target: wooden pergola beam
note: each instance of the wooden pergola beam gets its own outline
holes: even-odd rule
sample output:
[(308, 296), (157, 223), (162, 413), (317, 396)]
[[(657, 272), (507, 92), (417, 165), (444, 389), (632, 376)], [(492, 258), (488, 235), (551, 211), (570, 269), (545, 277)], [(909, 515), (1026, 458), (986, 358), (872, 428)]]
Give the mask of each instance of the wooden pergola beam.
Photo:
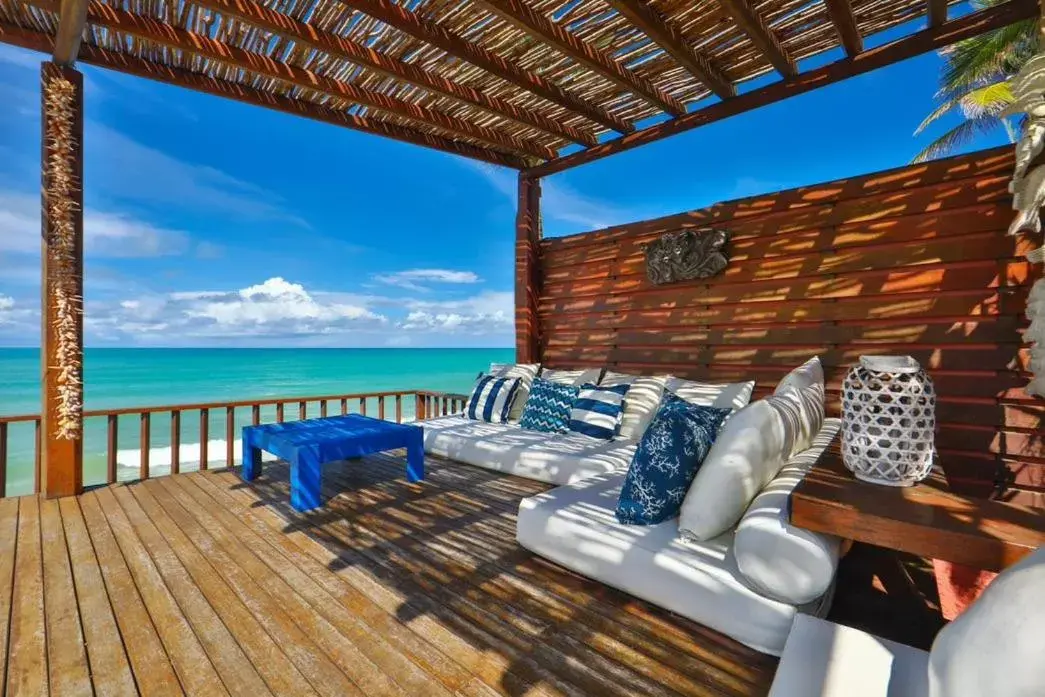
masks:
[[(87, 17), (89, 23), (122, 32), (178, 50), (188, 51), (205, 58), (255, 73), (301, 88), (318, 91), (333, 97), (377, 109), (428, 127), (433, 127), (460, 137), (473, 138), (496, 149), (539, 159), (548, 159), (555, 156), (554, 150), (495, 131), (398, 98), (341, 81), (228, 44), (93, 0), (88, 4)], [(48, 9), (49, 0), (28, 0), (33, 4)]]
[(629, 150), (752, 110), (827, 86), (955, 43), (1010, 24), (1039, 16), (1037, 0), (1010, 0), (1002, 4), (993, 6), (866, 51), (853, 58), (846, 58), (800, 75), (792, 80), (780, 81), (674, 119), (528, 169), (524, 172), (531, 176), (543, 177)]
[(59, 15), (59, 22), (53, 54), (53, 59), (56, 64), (70, 66), (75, 63), (86, 22), (87, 0), (61, 0)]
[(608, 129), (623, 133), (632, 133), (635, 127), (623, 119), (578, 97), (573, 95), (536, 73), (510, 63), (496, 54), (446, 29), (437, 23), (429, 21), (389, 0), (338, 0), (344, 5), (374, 18), (415, 38), (438, 48), (457, 58), (467, 62), (567, 110), (580, 115)]
[(942, 25), (948, 20), (948, 0), (928, 0), (927, 5), (927, 22), (929, 27), (937, 27)]
[(540, 296), (540, 242), (542, 234), (541, 203), (541, 184), (538, 178), (526, 176), (520, 173), (517, 191), (515, 293), (516, 361), (520, 363), (538, 363), (541, 359), (541, 349), (538, 304)]
[(646, 35), (691, 74), (698, 79), (712, 92), (723, 100), (736, 95), (736, 86), (708, 58), (688, 45), (683, 35), (674, 22), (662, 16), (645, 0), (607, 0), (608, 4)]
[(386, 77), (402, 81), (429, 91), (481, 109), (495, 115), (580, 145), (596, 145), (597, 140), (593, 133), (564, 124), (481, 91), (453, 82), (408, 63), (395, 59), (355, 41), (313, 26), (288, 15), (277, 12), (252, 0), (194, 0), (193, 4), (232, 17), (256, 27), (291, 39), (300, 44), (367, 68)]
[(863, 42), (856, 21), (851, 2), (850, 0), (825, 0), (828, 11), (847, 55), (852, 58), (859, 54), (863, 49)]
[[(85, 43), (80, 47), (80, 60), (85, 63), (127, 74), (313, 120), (477, 160), (496, 165), (519, 169), (527, 165), (524, 159), (441, 137), (388, 122), (355, 115), (311, 102), (278, 95), (237, 83), (221, 80), (155, 63), (133, 56), (109, 50)], [(0, 22), (0, 42), (50, 54), (54, 45), (54, 36)]]
[(793, 60), (784, 50), (770, 28), (761, 16), (750, 6), (750, 0), (719, 0), (721, 5), (726, 12), (730, 14), (740, 29), (745, 32), (759, 50), (782, 76), (786, 78), (794, 77), (797, 73), (797, 68)]
[(653, 105), (674, 116), (680, 116), (686, 113), (685, 106), (680, 102), (642, 77), (623, 67), (609, 55), (592, 47), (559, 25), (533, 10), (521, 0), (474, 0), (477, 4), (516, 27), (540, 40), (579, 64), (604, 77), (622, 89), (637, 95)]

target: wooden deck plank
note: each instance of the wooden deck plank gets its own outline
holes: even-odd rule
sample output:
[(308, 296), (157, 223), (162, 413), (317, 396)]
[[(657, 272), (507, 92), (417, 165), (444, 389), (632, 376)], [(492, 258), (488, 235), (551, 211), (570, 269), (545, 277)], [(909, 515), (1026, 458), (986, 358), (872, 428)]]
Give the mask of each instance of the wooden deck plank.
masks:
[(160, 479), (145, 481), (141, 486), (150, 493), (173, 522), (211, 564), (214, 569), (276, 642), (319, 694), (334, 697), (338, 695), (362, 695), (362, 693), (295, 622), (295, 618), (281, 603), (270, 597), (206, 534), (197, 535), (190, 518), (181, 506), (169, 495)]
[(231, 515), (194, 483), (195, 479), (182, 478), (169, 481), (173, 488), (176, 484), (180, 491), (176, 495), (204, 528), (228, 532), (223, 541), (228, 552), (248, 550), (266, 567), (262, 570), (251, 564), (259, 574), (276, 574), (283, 586), (269, 582), (271, 588), (279, 593), (281, 587), (291, 587), (317, 613), (332, 625), (373, 663), (374, 667), (393, 680), (408, 695), (424, 693), (433, 697), (449, 697), (451, 692), (399, 651), (390, 641), (344, 607), (315, 580), (301, 570), (287, 557), (252, 532), (241, 519)]
[(192, 628), (164, 582), (152, 559), (142, 544), (129, 520), (117, 501), (111, 488), (98, 489), (96, 495), (148, 612), (185, 692), (190, 695), (229, 695)]
[(59, 504), (73, 577), (90, 668), (90, 675), (96, 694), (108, 697), (130, 697), (138, 694), (134, 679), (117, 623), (80, 507), (78, 497), (59, 498)]
[(41, 542), (40, 535), (39, 500), (35, 495), (19, 498), (18, 528), (11, 610), (11, 621), (6, 688), (7, 694), (30, 697), (49, 694), (47, 666), (46, 634)]
[[(344, 580), (326, 564), (307, 554), (295, 541), (296, 538), (308, 539), (302, 531), (290, 530), (283, 533), (262, 521), (263, 515), (251, 515), (248, 508), (217, 484), (215, 477), (202, 474), (186, 478), (212, 498), (227, 515), (239, 519), (256, 535), (281, 551), (290, 561), (295, 569), (300, 569), (356, 617), (365, 622), (372, 632), (384, 637), (400, 651), (449, 688), (461, 690), (472, 690), (466, 686), (476, 680), (475, 676), (441, 650), (438, 641), (427, 638), (427, 633), (398, 622), (395, 612), (388, 612), (378, 603)], [(413, 625), (425, 625), (422, 621)]]
[(184, 695), (176, 674), (114, 537), (94, 492), (87, 492), (80, 497), (80, 506), (97, 558), (138, 689), (145, 695)]
[[(209, 544), (215, 545), (294, 619), (295, 623), (357, 686), (367, 696), (406, 697), (406, 693), (392, 677), (374, 663), (358, 644), (366, 645), (368, 641), (366, 634), (350, 617), (341, 617), (345, 622), (331, 622), (302, 597), (303, 588), (289, 584), (273, 572), (256, 554), (228, 532), (225, 526), (207, 512), (200, 502), (186, 492), (182, 482), (168, 477), (156, 482), (165, 488), (168, 497), (182, 506), (186, 514), (181, 523), (183, 529), (194, 541), (210, 536)], [(321, 604), (332, 605), (330, 598), (320, 598)], [(434, 696), (440, 694), (436, 685), (431, 687)], [(378, 643), (370, 640), (370, 648), (376, 647)]]
[(46, 627), (50, 690), (57, 695), (89, 695), (93, 690), (73, 578), (58, 500), (40, 500), (40, 509)]
[(2, 498), (0, 502), (0, 685), (6, 685), (7, 666), (14, 574), (18, 528), (18, 498)]
[(272, 694), (254, 666), (174, 553), (132, 495), (132, 486), (113, 489), (116, 498), (152, 558), (171, 593), (191, 625), (230, 694), (245, 697), (264, 697)]
[(317, 693), (302, 674), (284, 653), (279, 643), (273, 639), (240, 599), (225, 583), (204, 555), (199, 552), (152, 496), (144, 486), (133, 487), (136, 500), (155, 525), (213, 608), (219, 612), (223, 622), (264, 679), (269, 689), (279, 697), (317, 697)]

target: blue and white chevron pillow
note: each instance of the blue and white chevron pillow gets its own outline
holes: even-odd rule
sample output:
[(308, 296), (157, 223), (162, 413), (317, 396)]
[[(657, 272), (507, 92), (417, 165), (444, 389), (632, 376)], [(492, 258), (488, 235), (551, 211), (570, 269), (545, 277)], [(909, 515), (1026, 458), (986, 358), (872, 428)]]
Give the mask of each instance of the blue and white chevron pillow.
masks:
[(533, 383), (520, 420), (520, 426), (525, 429), (555, 433), (566, 433), (569, 429), (571, 410), (580, 390), (577, 386), (552, 382), (541, 378), (536, 378)]
[(611, 440), (618, 433), (622, 417), (624, 398), (630, 387), (629, 383), (608, 387), (601, 387), (588, 383), (581, 387), (570, 414), (569, 430), (600, 439)]
[(512, 403), (520, 384), (520, 378), (484, 376), (480, 378), (476, 384), (468, 401), (466, 412), (466, 416), (470, 419), (494, 423), (506, 423)]

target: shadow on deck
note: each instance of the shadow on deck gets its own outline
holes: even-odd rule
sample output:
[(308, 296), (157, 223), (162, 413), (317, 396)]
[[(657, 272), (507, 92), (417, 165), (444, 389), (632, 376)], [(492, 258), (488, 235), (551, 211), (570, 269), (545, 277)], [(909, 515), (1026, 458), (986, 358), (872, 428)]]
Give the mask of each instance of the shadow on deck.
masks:
[[(406, 484), (401, 459), (376, 456), (324, 468), (325, 506), (303, 515), (290, 509), (286, 466), (268, 465), (261, 479), (245, 485), (232, 470), (182, 474), (90, 491), (79, 497), (50, 502), (33, 497), (0, 500), (0, 603), (2, 639), (8, 649), (0, 655), (8, 694), (169, 694), (477, 696), (486, 695), (765, 695), (777, 662), (720, 635), (537, 558), (514, 543), (515, 515), (519, 499), (546, 489), (547, 485), (429, 458), (425, 482)], [(864, 602), (840, 593), (838, 608), (850, 614)]]

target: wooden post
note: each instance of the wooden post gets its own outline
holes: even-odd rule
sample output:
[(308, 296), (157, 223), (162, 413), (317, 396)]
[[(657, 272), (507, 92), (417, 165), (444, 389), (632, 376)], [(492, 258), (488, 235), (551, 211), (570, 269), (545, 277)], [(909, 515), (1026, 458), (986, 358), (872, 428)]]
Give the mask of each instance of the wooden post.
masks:
[(520, 173), (518, 181), (518, 207), (516, 221), (516, 262), (515, 289), (516, 361), (520, 363), (540, 363), (541, 354), (539, 322), (537, 312), (540, 289), (540, 255), (541, 223), (540, 202), (541, 192), (539, 179)]
[(82, 383), (83, 335), (83, 193), (82, 189), (83, 159), (83, 77), (76, 69), (47, 62), (41, 66), (42, 100), (42, 372), (41, 492), (48, 497), (76, 495), (82, 491), (83, 388)]

